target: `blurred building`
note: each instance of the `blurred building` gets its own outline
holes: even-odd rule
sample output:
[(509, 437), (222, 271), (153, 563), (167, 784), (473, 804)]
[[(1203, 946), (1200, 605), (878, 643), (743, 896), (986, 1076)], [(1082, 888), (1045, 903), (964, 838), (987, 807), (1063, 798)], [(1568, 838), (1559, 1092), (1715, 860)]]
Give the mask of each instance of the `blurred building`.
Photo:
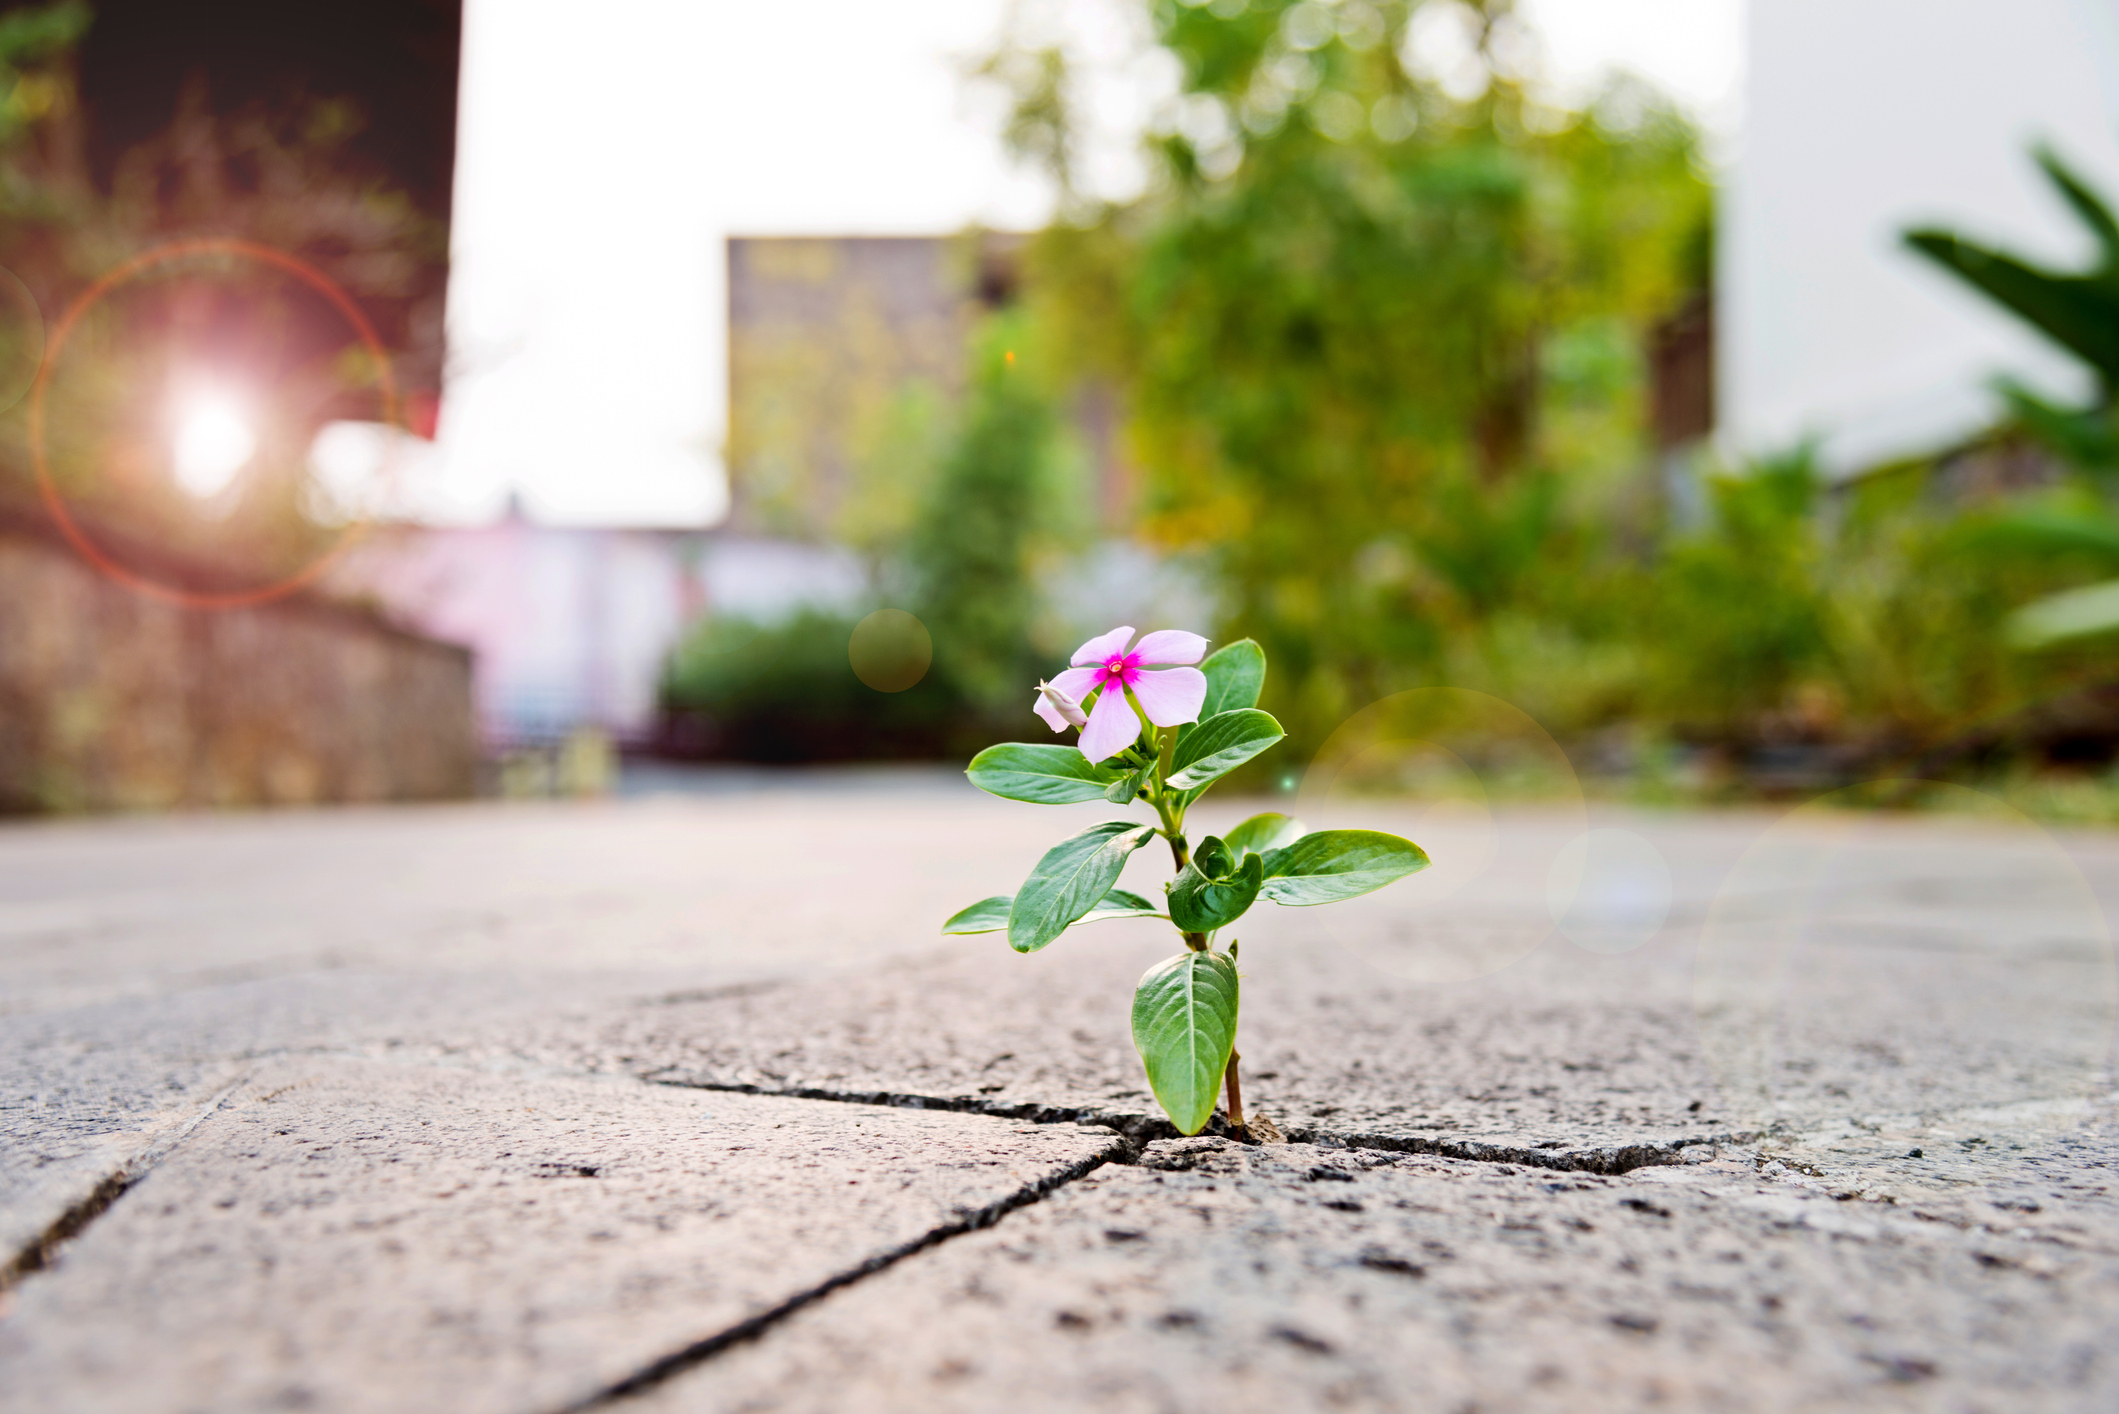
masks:
[[(228, 605), (227, 592), (268, 584), (295, 511), (274, 493), (297, 479), (309, 430), (337, 416), (374, 416), (375, 395), (363, 380), (322, 374), (357, 336), (337, 312), (283, 300), (270, 279), (185, 298), (186, 318), (159, 325), (154, 314), (74, 344), (71, 360), (98, 359), (103, 399), (77, 418), (97, 439), (79, 460), (98, 471), (71, 511), (84, 536), (153, 591), (94, 568), (39, 507), (19, 436), (0, 455), (0, 810), (144, 808), (448, 797), (471, 793), (477, 761), (468, 654), (308, 594)], [(10, 206), (0, 261), (50, 322), (120, 255), (194, 237), (242, 237), (303, 257), (352, 294), (391, 351), (409, 422), (428, 431), (443, 362), (446, 226), (454, 162), (460, 0), (379, 0), (364, 6), (291, 5), (263, 0), (97, 0), (91, 5), (2, 5), (17, 42), (6, 155)], [(148, 350), (176, 351), (200, 377), (250, 370), (296, 390), (253, 416), (249, 487), (233, 502), (180, 504), (161, 425), (124, 418), (159, 395), (118, 382)]]
[[(127, 164), (168, 143), (167, 165), (179, 166), (196, 156), (181, 149), (198, 140), (185, 121), (259, 119), (296, 143), (304, 126), (326, 125), (347, 160), (406, 197), (423, 217), (447, 222), (454, 176), (463, 0), (372, 0), (360, 5), (289, 4), (282, 0), (94, 0), (92, 21), (78, 49), (78, 82), (84, 120), (79, 142), (88, 177), (108, 191)], [(391, 258), (418, 264), (389, 298), (368, 291), (363, 306), (391, 349), (412, 424), (430, 435), (443, 367), (442, 304), (447, 274), (445, 241), (426, 252), (394, 251)], [(308, 233), (328, 247), (347, 238), (320, 212), (313, 233), (293, 222), (271, 230), (246, 229), (233, 199), (227, 216), (217, 212), (204, 223), (213, 234), (247, 235), (292, 249)]]
[[(974, 232), (934, 237), (734, 237), (728, 241), (728, 465), (732, 528), (813, 541), (862, 543), (906, 522), (923, 468), (914, 462), (932, 457), (964, 381), (969, 342), (981, 318), (1013, 301), (1024, 237), (1010, 233)], [(1098, 481), (1096, 501), (1108, 526), (1123, 525), (1133, 481), (1116, 443), (1117, 408), (1110, 398), (1091, 388), (1073, 410), (1075, 426)]]
[(359, 127), (348, 142), (433, 216), (448, 217), (453, 179), (462, 0), (367, 0), (361, 5), (288, 4), (283, 0), (94, 0), (93, 19), (79, 53), (79, 88), (91, 121), (86, 140), (92, 170), (106, 181), (123, 154), (166, 128), (188, 87), (202, 87), (210, 110), (225, 115), (253, 106), (282, 107), (306, 98), (348, 99), (359, 107)]
[(856, 533), (877, 488), (863, 483), (887, 476), (894, 442), (919, 437), (918, 423), (956, 395), (962, 383), (966, 342), (980, 313), (1004, 302), (1013, 291), (1012, 239), (987, 235), (958, 237), (735, 237), (727, 242), (729, 412), (727, 454), (733, 527), (823, 541)]
[(1988, 427), (2000, 410), (1987, 385), (1997, 373), (2017, 373), (2056, 396), (2086, 398), (2082, 370), (1944, 272), (1904, 250), (1899, 235), (1912, 225), (1943, 225), (2057, 264), (2087, 261), (2082, 232), (2030, 160), (2031, 143), (2048, 140), (2108, 194), (2119, 194), (2119, 10), (2106, 0), (2018, 0), (2004, 7), (1971, 0), (1774, 0), (1748, 6), (1742, 146), (1724, 197), (1719, 245), (1717, 350), (1721, 441), (1738, 454), (1780, 453), (1815, 437), (1829, 469), (1848, 471), (1899, 456), (1942, 450)]

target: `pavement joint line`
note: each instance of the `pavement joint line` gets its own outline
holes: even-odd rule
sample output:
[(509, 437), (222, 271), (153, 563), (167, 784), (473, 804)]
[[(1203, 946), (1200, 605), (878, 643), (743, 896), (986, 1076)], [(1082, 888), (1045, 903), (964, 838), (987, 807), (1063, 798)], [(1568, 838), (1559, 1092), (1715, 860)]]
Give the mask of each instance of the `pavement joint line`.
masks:
[[(470, 1070), (490, 1074), (631, 1081), (665, 1087), (889, 1108), (957, 1112), (1037, 1124), (1080, 1124), (1109, 1129), (1121, 1135), (1136, 1152), (1150, 1142), (1191, 1137), (1232, 1138), (1218, 1110), (1201, 1135), (1184, 1136), (1167, 1119), (1137, 1112), (882, 1090), (845, 1091), (815, 1086), (776, 1086), (679, 1078), (652, 1071), (612, 1071), (446, 1055), (377, 1053), (340, 1047), (293, 1047), (247, 1052), (245, 1061), (300, 1057)], [(1285, 1131), (1286, 1142), (1371, 1151), (1430, 1154), (1460, 1160), (1616, 1176), (1646, 1167), (1687, 1163), (1687, 1149), (1741, 1147), (1773, 1137), (1780, 1128), (1717, 1132), (1693, 1138), (1557, 1150), (1482, 1141), (1360, 1131), (1340, 1131), (1296, 1124)]]
[[(1686, 1163), (1685, 1149), (1734, 1147), (1758, 1141), (1760, 1131), (1729, 1132), (1681, 1140), (1551, 1151), (1528, 1146), (1292, 1126), (1286, 1130), (1287, 1141), (1324, 1147), (1427, 1154), (1462, 1160), (1615, 1176), (1645, 1167)], [(707, 1081), (669, 1077), (650, 1072), (638, 1076), (652, 1085), (894, 1108), (953, 1111), (1040, 1124), (1074, 1123), (1109, 1128), (1120, 1134), (1135, 1150), (1153, 1141), (1191, 1137), (1228, 1137), (1219, 1116), (1201, 1136), (1183, 1136), (1165, 1119), (1141, 1114), (1023, 1102), (1008, 1103), (962, 1097), (886, 1091), (840, 1091), (810, 1086), (769, 1087), (750, 1083)]]
[(653, 1361), (636, 1372), (575, 1403), (563, 1407), (554, 1414), (582, 1414), (606, 1408), (644, 1392), (735, 1347), (752, 1342), (795, 1313), (833, 1293), (951, 1239), (995, 1225), (1008, 1214), (1033, 1203), (1109, 1163), (1130, 1161), (1135, 1150), (1122, 1135), (1105, 1150), (1039, 1179), (998, 1200), (873, 1257), (787, 1299), (765, 1311)]
[(113, 1170), (18, 1251), (0, 1269), (0, 1293), (6, 1293), (29, 1276), (48, 1267), (62, 1246), (83, 1233), (206, 1119), (221, 1108), (228, 1098), (251, 1077), (248, 1071), (221, 1089), (177, 1128), (154, 1141)]

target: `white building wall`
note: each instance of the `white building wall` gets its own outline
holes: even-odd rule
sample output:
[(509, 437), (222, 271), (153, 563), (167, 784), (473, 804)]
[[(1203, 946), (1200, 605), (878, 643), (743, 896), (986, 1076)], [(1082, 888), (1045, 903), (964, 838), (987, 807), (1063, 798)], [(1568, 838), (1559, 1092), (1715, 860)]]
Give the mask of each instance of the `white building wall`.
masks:
[(1772, 454), (1816, 437), (1828, 468), (1844, 473), (1894, 456), (1942, 448), (1991, 422), (1997, 407), (1987, 385), (1997, 373), (2015, 373), (2052, 393), (2079, 397), (2089, 386), (2067, 358), (1899, 243), (1906, 227), (1935, 223), (2054, 264), (2086, 261), (2090, 243), (2028, 157), (2029, 144), (2042, 137), (2119, 202), (2119, 0), (1750, 0), (1741, 139), (1722, 214), (1717, 281), (1720, 440), (1730, 454)]

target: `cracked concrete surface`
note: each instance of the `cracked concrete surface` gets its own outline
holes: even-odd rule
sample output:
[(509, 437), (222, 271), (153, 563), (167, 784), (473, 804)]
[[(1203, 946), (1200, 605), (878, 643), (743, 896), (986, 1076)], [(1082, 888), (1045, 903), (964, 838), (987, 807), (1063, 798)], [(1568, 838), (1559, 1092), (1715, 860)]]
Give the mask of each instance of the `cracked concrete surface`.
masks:
[[(1244, 921), (1246, 1097), (1306, 1143), (1260, 1148), (1161, 1137), (1124, 1028), (1132, 981), (1171, 946), (1153, 924), (1099, 923), (1025, 959), (992, 938), (937, 939), (938, 919), (1016, 878), (1054, 836), (1110, 812), (991, 802), (944, 774), (911, 772), (586, 807), (485, 807), (20, 826), (0, 830), (0, 1229), (18, 1270), (0, 1305), (0, 1387), (50, 1409), (1330, 1408), (2106, 1409), (2119, 1401), (2119, 1119), (2109, 1051), (2118, 999), (2102, 910), (2119, 904), (2119, 839), (1978, 820), (1600, 814), (1649, 841), (1671, 866), (1670, 916), (1642, 947), (1606, 956), (1554, 935), (1543, 871), (1583, 822), (1536, 808), (1479, 819), (1358, 802), (1346, 820), (1409, 832), (1441, 860), (1431, 874), (1339, 910), (1263, 910)], [(1154, 890), (1158, 861), (1141, 856), (1126, 883)]]
[(1031, 1211), (819, 1302), (763, 1341), (664, 1385), (640, 1402), (656, 1414), (868, 1408), (1168, 1411), (1315, 1408), (1532, 1410), (1937, 1408), (2090, 1410), (2115, 1389), (2114, 1305), (2119, 1303), (2119, 1212), (2109, 1202), (2079, 1216), (2063, 1241), (2033, 1221), (1978, 1228), (1917, 1209), (1854, 1207), (1777, 1183), (1734, 1161), (1646, 1170), (1615, 1178), (1302, 1145), (1248, 1149), (1212, 1139), (1153, 1143), (1139, 1166), (1096, 1171)]
[(715, 1332), (739, 1325), (956, 1226), (972, 1225), (1102, 1161), (1123, 1146), (1108, 1130), (1018, 1124), (955, 1113), (849, 1109), (742, 1095), (713, 1096), (593, 1079), (509, 1076), (364, 1060), (301, 1058), (263, 1064), (200, 1131), (71, 1244), (50, 1272), (24, 1283), (0, 1334), (0, 1364), (11, 1397), (38, 1409), (395, 1410), (507, 1411), (572, 1405)]

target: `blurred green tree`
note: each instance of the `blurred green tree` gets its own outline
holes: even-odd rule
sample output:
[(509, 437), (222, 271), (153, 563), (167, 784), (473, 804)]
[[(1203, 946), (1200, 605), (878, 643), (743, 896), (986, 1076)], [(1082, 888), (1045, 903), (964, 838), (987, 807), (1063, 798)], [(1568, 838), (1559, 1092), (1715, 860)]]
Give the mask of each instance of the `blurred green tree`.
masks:
[[(1146, 197), (1117, 207), (1073, 202), (1029, 253), (1029, 303), (1078, 370), (1116, 385), (1127, 408), (1129, 451), (1143, 469), (1142, 528), (1156, 543), (1209, 557), (1224, 590), (1228, 633), (1257, 636), (1276, 665), (1274, 708), (1303, 750), (1364, 701), (1441, 676), (1479, 687), (1502, 671), (1474, 641), (1511, 606), (1538, 596), (1566, 622), (1579, 611), (1554, 585), (1589, 547), (1568, 500), (1609, 494), (1611, 478), (1642, 464), (1639, 339), (1688, 292), (1686, 255), (1711, 213), (1695, 132), (1669, 107), (1632, 85), (1585, 113), (1555, 111), (1526, 94), (1512, 59), (1522, 33), (1505, 0), (1459, 7), (1477, 83), (1453, 76), (1454, 97), (1407, 65), (1407, 0), (1268, 0), (1208, 5), (1152, 0), (1146, 11), (1155, 42), (1176, 61), (1182, 89), (1152, 138), (1159, 178)], [(1049, 55), (989, 64), (1018, 87), (1012, 140), (1068, 180), (1069, 111)], [(1626, 394), (1599, 398), (1586, 418), (1571, 382), (1592, 370), (1598, 344), (1616, 351)]]
[(904, 549), (912, 602), (934, 638), (935, 672), (972, 711), (987, 719), (1004, 716), (1010, 706), (1027, 709), (1031, 689), (1053, 645), (1041, 640), (1037, 569), (1076, 537), (1081, 515), (1068, 492), (1080, 479), (1071, 475), (1070, 448), (1044, 371), (1048, 362), (1028, 321), (1017, 311), (992, 315), (972, 341), (968, 384), (957, 428), (926, 489), (917, 523)]

